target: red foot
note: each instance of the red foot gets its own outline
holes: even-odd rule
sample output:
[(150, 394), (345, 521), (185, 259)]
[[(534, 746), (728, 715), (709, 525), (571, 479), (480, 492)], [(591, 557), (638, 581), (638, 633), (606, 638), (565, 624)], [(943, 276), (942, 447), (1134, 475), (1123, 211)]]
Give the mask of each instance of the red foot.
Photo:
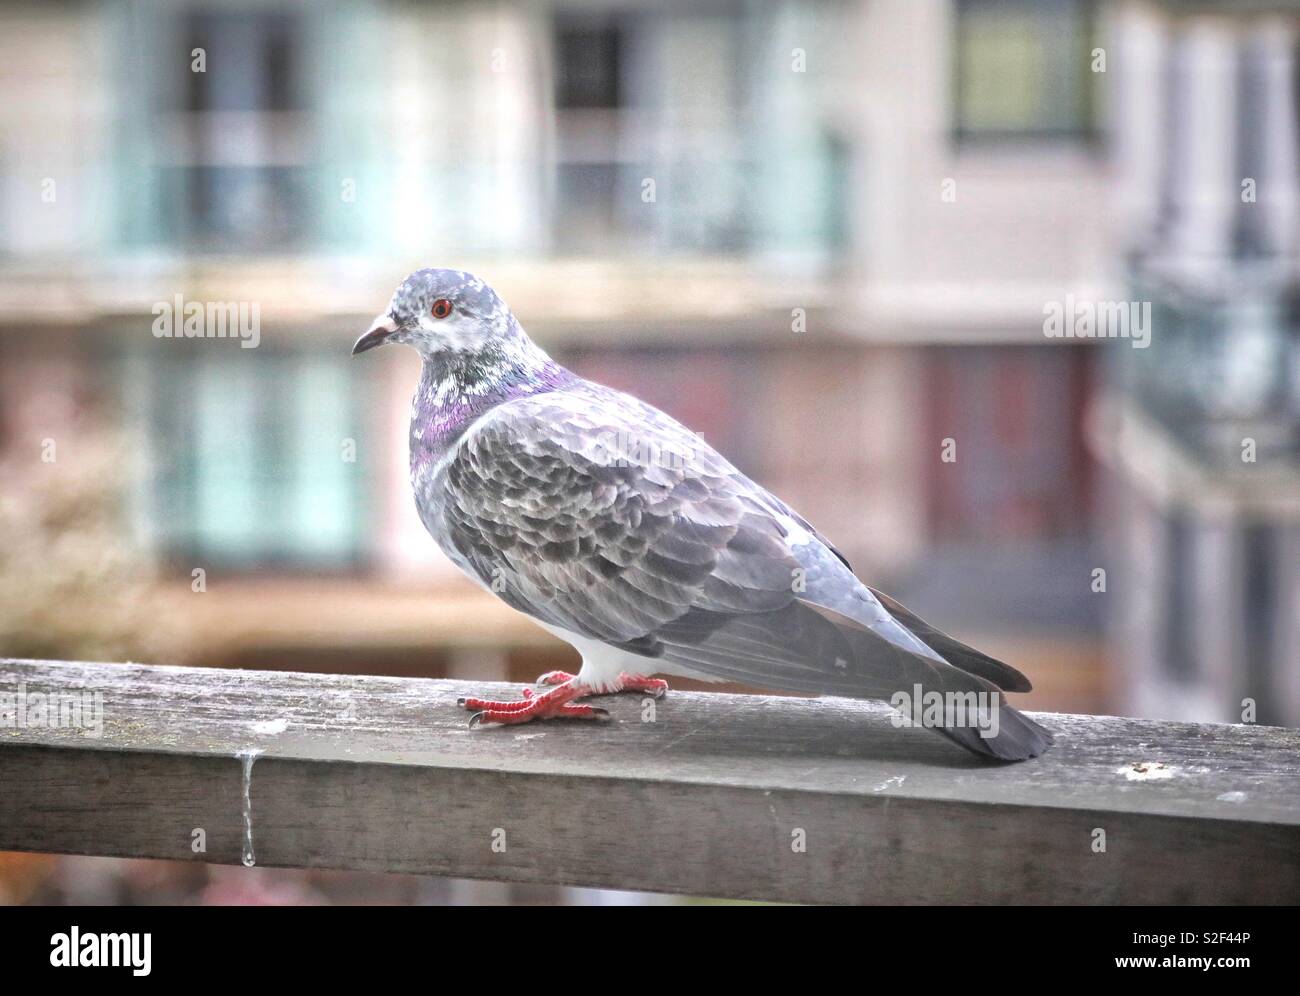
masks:
[(620, 692), (641, 692), (649, 694), (656, 698), (661, 698), (667, 691), (669, 686), (667, 681), (663, 679), (652, 678), (623, 674), (620, 678)]
[[(575, 702), (579, 698), (601, 693), (579, 683), (574, 675), (561, 671), (551, 671), (537, 678), (538, 685), (554, 686), (537, 696), (529, 687), (523, 690), (523, 699), (518, 701), (489, 700), (472, 697), (460, 699), (458, 705), (475, 712), (470, 721), (471, 728), (481, 723), (517, 724), (539, 719), (567, 718), (580, 719), (606, 719), (609, 715), (607, 710)], [(668, 685), (664, 680), (622, 674), (619, 679), (619, 687), (610, 691), (646, 692), (658, 698), (666, 692)]]

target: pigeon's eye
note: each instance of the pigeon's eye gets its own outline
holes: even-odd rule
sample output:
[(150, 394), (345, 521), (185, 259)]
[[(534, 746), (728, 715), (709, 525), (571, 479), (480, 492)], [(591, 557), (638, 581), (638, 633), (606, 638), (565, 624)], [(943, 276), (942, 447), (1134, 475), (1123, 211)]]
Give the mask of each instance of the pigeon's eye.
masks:
[(432, 316), (438, 319), (443, 319), (450, 315), (453, 309), (452, 303), (446, 299), (438, 299), (433, 304), (431, 310)]

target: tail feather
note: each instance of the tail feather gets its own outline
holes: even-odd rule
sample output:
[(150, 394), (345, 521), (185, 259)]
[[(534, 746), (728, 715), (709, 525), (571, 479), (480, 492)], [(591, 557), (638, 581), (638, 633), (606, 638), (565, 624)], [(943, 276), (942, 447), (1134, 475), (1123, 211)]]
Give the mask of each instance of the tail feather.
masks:
[(997, 736), (982, 737), (980, 730), (973, 726), (953, 727), (933, 727), (934, 731), (941, 734), (975, 754), (1003, 761), (1021, 761), (1038, 756), (1054, 743), (1053, 735), (1038, 723), (1004, 702), (999, 707)]
[(1004, 691), (1027, 692), (1033, 689), (1028, 678), (1016, 669), (955, 639), (926, 622), (891, 597), (873, 588), (868, 588), (893, 616), (927, 645), (951, 664), (988, 680)]

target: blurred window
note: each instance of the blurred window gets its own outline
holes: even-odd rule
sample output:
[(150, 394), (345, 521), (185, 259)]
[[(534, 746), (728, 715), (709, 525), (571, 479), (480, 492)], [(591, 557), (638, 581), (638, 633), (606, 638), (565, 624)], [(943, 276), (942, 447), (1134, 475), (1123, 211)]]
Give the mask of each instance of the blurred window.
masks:
[[(755, 156), (762, 150), (764, 164), (785, 190), (791, 181), (804, 184), (819, 210), (831, 184), (824, 181), (826, 150), (814, 141), (757, 146), (746, 128), (768, 119), (745, 114), (754, 89), (745, 60), (747, 31), (755, 29), (739, 4), (702, 9), (563, 9), (555, 12), (552, 29), (553, 97), (555, 121), (552, 245), (560, 253), (589, 254), (678, 250), (727, 254), (745, 248), (759, 222), (777, 212), (756, 187)], [(799, 217), (797, 233), (818, 226)]]
[(621, 103), (620, 62), (623, 34), (617, 27), (607, 24), (571, 24), (561, 20), (557, 26), (556, 39), (556, 105), (558, 109), (581, 108), (618, 108)]
[[(177, 212), (175, 238), (195, 248), (218, 250), (281, 249), (298, 243), (305, 224), (306, 205), (302, 182), (308, 133), (303, 97), (296, 80), (303, 56), (305, 25), (301, 16), (277, 12), (200, 10), (186, 15), (182, 28), (184, 65), (177, 106), (170, 117), (174, 172), (169, 187), (183, 206)], [(204, 72), (193, 71), (193, 50), (203, 49)]]
[(628, 54), (636, 42), (638, 28), (644, 26), (634, 17), (606, 13), (560, 12), (554, 24), (554, 102), (557, 114), (555, 242), (560, 251), (597, 252), (634, 239), (642, 228), (627, 208), (638, 203), (635, 174), (645, 172), (623, 140), (627, 122), (625, 104), (633, 85), (623, 78), (630, 73)]
[(1092, 0), (956, 0), (954, 107), (954, 131), (959, 138), (973, 138), (1078, 136), (1092, 132), (1094, 75), (1092, 71), (1096, 9)]
[(301, 353), (273, 353), (262, 349), (224, 354), (204, 343), (201, 358), (173, 355), (138, 361), (143, 368), (136, 381), (140, 387), (153, 465), (148, 522), (165, 554), (239, 568), (279, 566), (290, 568), (348, 567), (358, 558), (361, 532), (364, 476), (357, 439), (360, 408), (357, 385), (344, 359)]
[(1084, 535), (1091, 529), (1092, 468), (1083, 434), (1083, 412), (1091, 378), (1089, 351), (1067, 347), (935, 347), (926, 352), (929, 369), (928, 434), (936, 440), (953, 438), (960, 450), (954, 462), (928, 462), (931, 533), (938, 539), (995, 545), (1014, 540), (1036, 540)]

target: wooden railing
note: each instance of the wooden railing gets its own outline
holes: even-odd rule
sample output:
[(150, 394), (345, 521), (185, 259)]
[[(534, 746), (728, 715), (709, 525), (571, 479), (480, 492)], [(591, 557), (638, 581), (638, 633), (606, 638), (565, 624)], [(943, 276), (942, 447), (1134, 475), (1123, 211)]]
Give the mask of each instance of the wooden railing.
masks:
[(106, 664), (0, 660), (0, 849), (399, 872), (801, 902), (1243, 903), (1300, 901), (1300, 732), (1277, 728), (1172, 723), (1107, 717), (1039, 714), (1058, 742), (1042, 758), (1016, 765), (987, 765), (925, 730), (894, 728), (887, 708), (863, 702), (673, 692), (657, 703), (634, 695), (607, 698), (613, 721), (470, 729), (455, 699), (468, 693), (515, 696), (519, 686), (427, 680)]

